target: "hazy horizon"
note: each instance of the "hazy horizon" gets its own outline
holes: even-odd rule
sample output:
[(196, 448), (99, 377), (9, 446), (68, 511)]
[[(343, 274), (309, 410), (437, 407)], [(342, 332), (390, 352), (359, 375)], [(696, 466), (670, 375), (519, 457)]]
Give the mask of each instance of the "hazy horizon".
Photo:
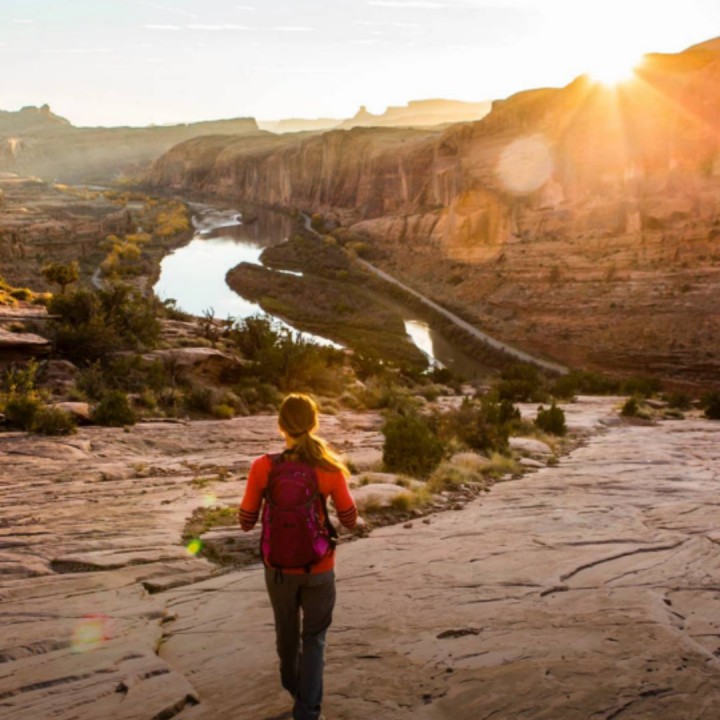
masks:
[(439, 98), (477, 102), (501, 98), (528, 88), (564, 85), (582, 73), (617, 73), (647, 52), (676, 52), (720, 34), (720, 7), (711, 0), (687, 0), (679, 13), (676, 3), (626, 2), (587, 2), (580, 7), (565, 0), (303, 0), (257, 3), (250, 0), (108, 0), (102, 4), (81, 0), (60, 7), (49, 0), (11, 0), (0, 7), (0, 56), (13, 70), (6, 75), (0, 94), (0, 108), (7, 110), (45, 104), (77, 126), (159, 125), (238, 117), (274, 120), (285, 118), (344, 118), (353, 116), (361, 104), (376, 114), (414, 99)]

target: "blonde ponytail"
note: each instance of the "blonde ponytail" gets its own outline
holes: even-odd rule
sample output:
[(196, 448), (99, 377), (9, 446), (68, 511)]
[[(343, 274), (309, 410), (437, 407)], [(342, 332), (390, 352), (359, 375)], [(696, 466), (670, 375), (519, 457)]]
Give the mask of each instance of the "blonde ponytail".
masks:
[(289, 453), (297, 456), (300, 461), (331, 471), (340, 471), (346, 476), (350, 475), (349, 470), (341, 459), (327, 444), (323, 439), (313, 434), (318, 425), (318, 413), (316, 404), (309, 396), (298, 393), (287, 395), (281, 406), (278, 419), (281, 429), (296, 442)]

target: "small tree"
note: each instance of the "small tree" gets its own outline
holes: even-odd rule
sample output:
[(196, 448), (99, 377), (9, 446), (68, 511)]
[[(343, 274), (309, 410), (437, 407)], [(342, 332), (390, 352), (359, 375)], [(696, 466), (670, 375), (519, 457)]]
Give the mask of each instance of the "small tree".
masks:
[(546, 409), (541, 406), (539, 407), (535, 421), (536, 426), (548, 433), (561, 436), (566, 434), (567, 429), (564, 411), (553, 402), (550, 408)]
[(416, 476), (425, 477), (436, 468), (443, 456), (444, 451), (442, 443), (423, 420), (419, 417), (411, 415), (393, 417), (386, 422), (382, 430), (385, 437), (385, 441), (383, 449), (383, 461), (387, 469), (392, 472), (401, 472)]
[(62, 263), (52, 262), (44, 266), (41, 271), (44, 277), (49, 284), (56, 284), (60, 286), (61, 290), (61, 294), (64, 294), (67, 286), (77, 281), (79, 277), (79, 266), (76, 260), (69, 263)]

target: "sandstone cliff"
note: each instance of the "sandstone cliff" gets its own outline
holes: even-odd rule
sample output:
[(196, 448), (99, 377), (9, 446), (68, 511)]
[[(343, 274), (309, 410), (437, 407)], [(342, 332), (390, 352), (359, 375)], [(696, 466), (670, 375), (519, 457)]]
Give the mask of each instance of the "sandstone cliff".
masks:
[(720, 317), (717, 312), (720, 277), (720, 154), (717, 147), (720, 127), (720, 50), (713, 41), (675, 55), (648, 55), (633, 82), (611, 89), (582, 76), (565, 88), (532, 90), (495, 103), (492, 112), (482, 120), (439, 131), (358, 128), (306, 138), (275, 140), (198, 139), (175, 147), (152, 165), (149, 183), (181, 190), (201, 190), (247, 201), (313, 210), (371, 239), (377, 262), (501, 337), (570, 364), (654, 373), (680, 383), (709, 383), (720, 377)]

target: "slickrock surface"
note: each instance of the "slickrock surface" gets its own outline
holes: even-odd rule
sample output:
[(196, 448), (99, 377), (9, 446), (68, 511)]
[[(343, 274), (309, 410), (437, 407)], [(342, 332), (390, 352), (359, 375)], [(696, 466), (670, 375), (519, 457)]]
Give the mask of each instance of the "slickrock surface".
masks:
[[(669, 421), (656, 426), (631, 426), (608, 422), (612, 401), (585, 398), (567, 408), (569, 425), (593, 430), (586, 443), (552, 466), (496, 487), (461, 511), (441, 513), (406, 526), (388, 526), (338, 549), (339, 600), (328, 644), (325, 711), (328, 719), (529, 719), (716, 720), (720, 715), (720, 424), (702, 420)], [(210, 486), (222, 504), (235, 502), (243, 488), (235, 479), (276, 438), (274, 416), (185, 425), (144, 425), (127, 432), (88, 428), (70, 440), (0, 436), (2, 544), (5, 579), (2, 588), (3, 635), (0, 670), (0, 717), (16, 718), (265, 719), (280, 717), (290, 706), (277, 681), (272, 622), (259, 567), (222, 572), (184, 554), (177, 541), (185, 518), (208, 488), (193, 488), (189, 480), (229, 467), (231, 481)], [(362, 455), (380, 443), (375, 415), (342, 414), (324, 419), (324, 432), (340, 446)], [(111, 638), (84, 652), (73, 652), (73, 632), (87, 613), (106, 617), (94, 618)], [(150, 595), (143, 582), (182, 578), (183, 585)]]
[[(212, 492), (219, 505), (238, 505), (251, 459), (279, 445), (276, 416), (266, 415), (221, 422), (158, 423), (139, 425), (129, 430), (87, 427), (71, 438), (39, 438), (20, 433), (0, 434), (0, 606), (2, 615), (0, 641), (0, 717), (21, 720), (119, 718), (170, 718), (200, 698), (188, 679), (156, 654), (171, 617), (167, 596), (155, 590), (195, 582), (223, 572), (204, 559), (191, 557), (180, 542), (186, 519)], [(324, 429), (342, 451), (366, 453), (379, 445), (378, 418), (350, 413), (322, 419)], [(226, 474), (229, 480), (208, 485), (194, 480)]]

